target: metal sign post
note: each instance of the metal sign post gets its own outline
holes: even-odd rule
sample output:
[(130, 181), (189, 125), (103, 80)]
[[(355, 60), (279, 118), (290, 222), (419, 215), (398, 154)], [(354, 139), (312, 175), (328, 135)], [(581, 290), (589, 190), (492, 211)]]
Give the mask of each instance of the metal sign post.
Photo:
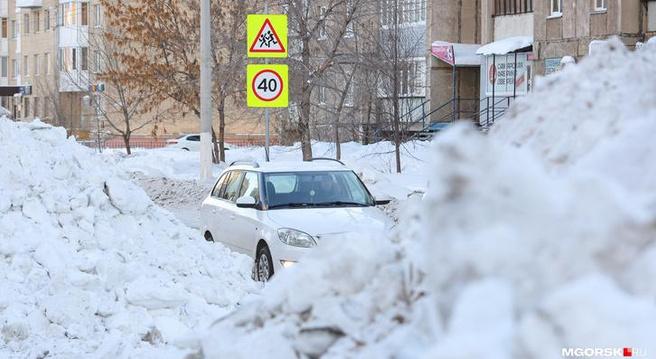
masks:
[(264, 15), (253, 14), (247, 16), (247, 41), (249, 58), (265, 58), (265, 65), (247, 64), (247, 107), (264, 108), (265, 126), (265, 161), (270, 162), (270, 108), (288, 107), (288, 81), (287, 76), (288, 72), (287, 65), (269, 65), (269, 58), (287, 58), (287, 15), (268, 15), (268, 4), (265, 0)]

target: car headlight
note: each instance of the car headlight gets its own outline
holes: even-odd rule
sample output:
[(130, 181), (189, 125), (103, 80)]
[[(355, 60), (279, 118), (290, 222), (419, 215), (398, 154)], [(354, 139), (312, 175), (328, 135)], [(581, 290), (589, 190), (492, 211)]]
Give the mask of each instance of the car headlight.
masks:
[(278, 230), (278, 235), (280, 240), (284, 243), (291, 246), (307, 248), (315, 246), (316, 242), (313, 237), (308, 234), (304, 232), (293, 229), (285, 228)]

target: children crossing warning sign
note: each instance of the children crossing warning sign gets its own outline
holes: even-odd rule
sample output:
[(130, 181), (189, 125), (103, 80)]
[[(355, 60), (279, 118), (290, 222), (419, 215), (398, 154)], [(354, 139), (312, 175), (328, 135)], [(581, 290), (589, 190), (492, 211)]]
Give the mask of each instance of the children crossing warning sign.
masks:
[(251, 64), (247, 66), (247, 107), (274, 108), (288, 106), (288, 69), (287, 65), (273, 64)]
[(287, 15), (270, 15), (250, 14), (247, 18), (248, 57), (253, 58), (287, 58)]

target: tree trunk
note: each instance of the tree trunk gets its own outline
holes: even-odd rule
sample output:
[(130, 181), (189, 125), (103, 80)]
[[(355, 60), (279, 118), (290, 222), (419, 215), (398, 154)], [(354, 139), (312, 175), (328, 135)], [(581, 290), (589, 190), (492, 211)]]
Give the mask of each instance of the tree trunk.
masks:
[[(313, 156), (312, 152), (310, 128), (311, 102), (311, 97), (313, 86), (307, 69), (302, 70), (303, 76), (301, 88), (302, 88), (300, 106), (300, 116), (298, 125), (300, 137), (303, 160), (306, 161), (310, 160)], [(309, 41), (305, 35), (303, 38), (302, 63), (306, 65), (309, 70), (311, 62), (310, 55)]]
[(211, 134), (213, 147), (212, 150), (212, 160), (214, 164), (218, 164), (220, 162), (218, 152), (217, 141), (217, 137), (213, 126), (210, 128), (212, 129)]
[(223, 98), (219, 100), (218, 108), (219, 118), (219, 138), (218, 142), (219, 148), (219, 162), (226, 162), (225, 153), (225, 99)]
[(130, 143), (131, 133), (129, 132), (127, 132), (122, 135), (127, 155), (131, 155), (131, 148)]

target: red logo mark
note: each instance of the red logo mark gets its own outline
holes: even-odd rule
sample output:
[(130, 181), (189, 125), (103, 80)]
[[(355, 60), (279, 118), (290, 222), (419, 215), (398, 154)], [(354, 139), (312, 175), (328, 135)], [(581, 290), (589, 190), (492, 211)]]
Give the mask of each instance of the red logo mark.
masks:
[(623, 348), (623, 356), (626, 357), (631, 357), (633, 356), (633, 352), (632, 348)]

